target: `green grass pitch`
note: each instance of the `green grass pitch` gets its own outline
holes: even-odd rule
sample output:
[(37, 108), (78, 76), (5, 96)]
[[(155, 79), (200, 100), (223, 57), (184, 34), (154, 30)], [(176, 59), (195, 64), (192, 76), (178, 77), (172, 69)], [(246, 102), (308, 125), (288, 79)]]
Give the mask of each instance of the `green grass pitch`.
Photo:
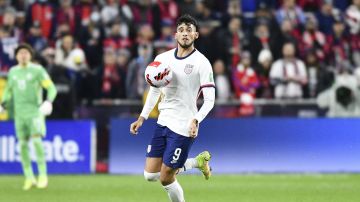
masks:
[[(179, 175), (178, 179), (184, 190), (187, 202), (360, 202), (360, 174), (334, 174), (316, 175), (284, 174), (275, 174), (267, 175), (214, 175), (209, 181), (205, 181), (200, 175)], [(138, 175), (131, 176), (117, 175), (54, 175), (50, 176), (50, 180), (49, 187), (44, 190), (33, 189), (25, 192), (21, 190), (23, 180), (23, 176), (8, 176), (0, 175), (0, 202), (7, 202), (112, 202), (169, 202), (166, 194), (159, 182), (150, 183), (145, 181), (142, 176)]]

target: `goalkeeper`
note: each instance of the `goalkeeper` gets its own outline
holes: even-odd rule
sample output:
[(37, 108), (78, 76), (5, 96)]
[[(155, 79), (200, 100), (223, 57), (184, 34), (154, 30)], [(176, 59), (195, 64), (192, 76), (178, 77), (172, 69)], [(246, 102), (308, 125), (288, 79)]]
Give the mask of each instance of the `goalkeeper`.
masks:
[[(28, 190), (35, 186), (39, 188), (46, 188), (48, 184), (47, 169), (43, 144), (42, 143), (42, 138), (45, 137), (46, 132), (45, 123), (45, 116), (50, 115), (52, 111), (52, 103), (56, 97), (57, 91), (53, 83), (45, 69), (40, 65), (32, 63), (33, 50), (31, 46), (27, 44), (20, 44), (15, 50), (15, 56), (18, 63), (17, 65), (11, 68), (8, 74), (7, 84), (0, 104), (0, 112), (4, 111), (5, 105), (12, 98), (14, 106), (14, 118), (16, 134), (20, 147), (21, 162), (23, 171), (25, 178), (23, 189)], [(39, 175), (37, 181), (32, 170), (29, 148), (29, 140), (33, 143), (35, 150)], [(47, 97), (44, 102), (42, 98), (42, 88), (47, 89)]]

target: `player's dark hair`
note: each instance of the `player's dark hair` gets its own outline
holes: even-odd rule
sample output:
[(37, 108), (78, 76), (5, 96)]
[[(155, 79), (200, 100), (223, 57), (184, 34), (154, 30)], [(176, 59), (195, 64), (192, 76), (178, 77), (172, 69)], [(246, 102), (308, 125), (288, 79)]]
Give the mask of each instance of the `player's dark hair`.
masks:
[(182, 24), (185, 23), (187, 25), (191, 24), (195, 26), (197, 32), (199, 30), (199, 26), (198, 23), (195, 18), (194, 19), (191, 15), (187, 14), (185, 14), (183, 15), (177, 19), (176, 23), (176, 27), (177, 27)]
[(30, 47), (32, 46), (26, 43), (23, 43), (19, 45), (15, 50), (15, 56), (16, 56), (18, 52), (22, 49), (25, 49), (29, 51), (31, 55), (32, 58), (34, 54), (34, 51), (32, 47)]

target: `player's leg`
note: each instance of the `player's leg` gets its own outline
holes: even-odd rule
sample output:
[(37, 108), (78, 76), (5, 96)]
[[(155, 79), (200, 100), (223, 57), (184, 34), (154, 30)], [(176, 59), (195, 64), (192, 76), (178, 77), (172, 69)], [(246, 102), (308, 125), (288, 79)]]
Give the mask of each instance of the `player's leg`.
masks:
[(154, 182), (158, 180), (159, 180), (160, 176), (160, 172), (162, 163), (162, 158), (147, 157), (146, 160), (144, 172), (144, 177), (147, 181)]
[(169, 198), (171, 201), (172, 202), (183, 202), (185, 201), (184, 194), (183, 190), (181, 186), (175, 177), (177, 172), (177, 169), (172, 168), (167, 166), (168, 165), (163, 164), (161, 168), (160, 177), (160, 181), (164, 188), (168, 194)]
[(202, 173), (206, 180), (207, 180), (210, 178), (211, 174), (211, 169), (209, 164), (210, 158), (211, 160), (211, 155), (208, 151), (204, 151), (199, 154), (194, 158), (191, 158), (187, 159), (183, 167), (179, 169), (178, 173), (184, 172), (191, 169), (196, 168), (198, 168)]
[(30, 132), (26, 126), (26, 121), (22, 119), (18, 118), (15, 118), (15, 124), (16, 134), (20, 148), (20, 153), (22, 169), (25, 177), (25, 181), (23, 187), (24, 190), (30, 190), (32, 186), (36, 185), (36, 182), (31, 164), (30, 152), (29, 147), (29, 135), (28, 135)]
[(37, 163), (39, 174), (37, 186), (39, 188), (46, 188), (48, 185), (47, 167), (46, 163), (45, 152), (43, 143), (42, 139), (45, 135), (46, 133), (45, 120), (43, 116), (41, 116), (32, 119), (31, 130), (32, 137), (32, 142), (34, 146), (36, 155)]
[(144, 178), (148, 181), (153, 182), (159, 180), (160, 176), (160, 172), (162, 163), (162, 159), (166, 145), (166, 140), (164, 134), (165, 127), (158, 125), (157, 125), (152, 138), (149, 145), (148, 144), (147, 150), (145, 166), (144, 173)]
[(194, 139), (188, 137), (182, 136), (173, 132), (168, 128), (166, 133), (167, 141), (167, 145), (164, 154), (163, 159), (163, 163), (160, 174), (160, 180), (164, 188), (167, 192), (169, 197), (172, 202), (181, 202), (185, 201), (183, 189), (176, 179), (175, 177), (178, 172), (178, 169), (184, 166), (185, 163), (188, 156), (188, 154), (193, 143)]

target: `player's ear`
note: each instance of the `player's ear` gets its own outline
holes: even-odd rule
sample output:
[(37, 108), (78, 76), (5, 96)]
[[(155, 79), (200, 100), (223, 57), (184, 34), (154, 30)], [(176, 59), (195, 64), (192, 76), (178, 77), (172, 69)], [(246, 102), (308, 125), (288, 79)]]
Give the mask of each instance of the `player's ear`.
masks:
[(195, 39), (198, 39), (199, 35), (199, 32), (195, 32)]

